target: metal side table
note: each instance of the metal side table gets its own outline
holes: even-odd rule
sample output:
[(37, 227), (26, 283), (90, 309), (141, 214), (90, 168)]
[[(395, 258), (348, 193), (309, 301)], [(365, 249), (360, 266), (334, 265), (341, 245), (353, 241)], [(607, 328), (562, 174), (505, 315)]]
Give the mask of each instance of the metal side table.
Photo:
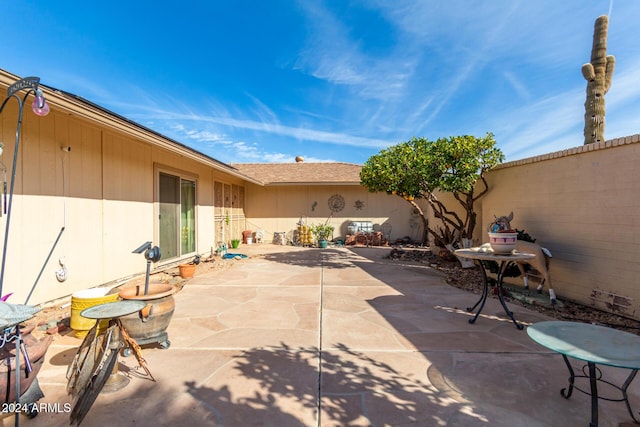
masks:
[(467, 249), (460, 249), (455, 251), (455, 255), (477, 261), (481, 268), (483, 275), (483, 291), (479, 300), (471, 307), (467, 308), (467, 312), (471, 312), (479, 306), (478, 310), (473, 318), (468, 322), (474, 324), (481, 312), (485, 304), (488, 294), (488, 280), (485, 265), (480, 261), (493, 261), (499, 263), (499, 268), (497, 276), (497, 289), (499, 300), (505, 312), (517, 328), (521, 330), (525, 327), (516, 321), (512, 313), (506, 305), (503, 295), (503, 284), (504, 272), (510, 264), (535, 258), (534, 254), (518, 252), (514, 252), (509, 254), (496, 254), (492, 252), (483, 252), (476, 248), (471, 248)]
[[(640, 368), (640, 336), (607, 327), (584, 323), (561, 321), (548, 321), (535, 324), (527, 328), (528, 335), (536, 342), (547, 348), (561, 354), (569, 371), (569, 387), (561, 389), (561, 395), (567, 399), (571, 396), (574, 388), (579, 391), (591, 396), (591, 427), (596, 427), (598, 423), (598, 399), (612, 401), (625, 402), (628, 412), (636, 423), (640, 423), (634, 414), (629, 403), (627, 390)], [(603, 379), (601, 370), (597, 368), (597, 364), (632, 370), (623, 385), (619, 386)], [(621, 391), (621, 398), (607, 398), (599, 396), (597, 386), (599, 381)], [(582, 369), (582, 375), (576, 375), (568, 357), (586, 362)], [(583, 390), (574, 384), (575, 378), (589, 378), (590, 391)]]

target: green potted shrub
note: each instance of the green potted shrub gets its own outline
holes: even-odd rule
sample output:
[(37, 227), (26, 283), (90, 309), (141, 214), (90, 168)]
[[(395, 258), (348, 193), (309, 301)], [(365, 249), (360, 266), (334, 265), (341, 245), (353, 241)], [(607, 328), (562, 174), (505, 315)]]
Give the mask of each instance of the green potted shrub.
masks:
[(237, 249), (238, 248), (241, 240), (236, 238), (231, 240), (231, 245), (233, 249)]
[(317, 225), (311, 225), (311, 231), (315, 238), (320, 248), (326, 248), (328, 245), (328, 241), (332, 235), (334, 230), (334, 226), (327, 224), (321, 224)]

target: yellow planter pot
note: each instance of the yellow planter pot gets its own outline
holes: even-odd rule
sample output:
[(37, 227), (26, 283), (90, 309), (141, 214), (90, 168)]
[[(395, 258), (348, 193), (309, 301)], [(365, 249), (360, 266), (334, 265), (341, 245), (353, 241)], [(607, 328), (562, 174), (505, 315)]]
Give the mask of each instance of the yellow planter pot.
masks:
[[(95, 324), (96, 320), (83, 317), (80, 314), (83, 310), (100, 304), (117, 301), (119, 297), (117, 293), (107, 295), (108, 289), (104, 288), (94, 288), (76, 292), (72, 295), (71, 304), (70, 326), (74, 331), (76, 337), (83, 338), (87, 333)], [(109, 320), (102, 320), (100, 326), (105, 328)]]

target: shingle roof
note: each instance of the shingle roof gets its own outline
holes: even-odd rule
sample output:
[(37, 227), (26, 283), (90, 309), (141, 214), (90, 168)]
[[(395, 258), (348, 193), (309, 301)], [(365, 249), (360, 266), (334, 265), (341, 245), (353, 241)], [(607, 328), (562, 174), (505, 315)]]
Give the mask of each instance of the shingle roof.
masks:
[(357, 185), (361, 182), (359, 174), (362, 166), (357, 164), (330, 162), (318, 163), (296, 162), (298, 163), (252, 163), (232, 164), (231, 166), (236, 168), (243, 174), (262, 182), (266, 185), (295, 185), (299, 184), (314, 185), (332, 184), (335, 185)]

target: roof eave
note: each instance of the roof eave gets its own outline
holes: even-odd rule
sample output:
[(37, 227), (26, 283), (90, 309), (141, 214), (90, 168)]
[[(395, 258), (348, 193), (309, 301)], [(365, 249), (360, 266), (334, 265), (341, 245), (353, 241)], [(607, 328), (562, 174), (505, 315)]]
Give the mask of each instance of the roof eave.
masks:
[(261, 181), (242, 173), (235, 168), (159, 133), (74, 95), (55, 90), (50, 93), (46, 93), (46, 97), (51, 106), (66, 110), (70, 114), (99, 123), (103, 126), (122, 132), (144, 141), (148, 141), (159, 147), (204, 164), (217, 170), (259, 185), (264, 185)]
[(326, 185), (335, 186), (358, 186), (362, 184), (358, 181), (359, 182), (323, 182), (313, 181), (311, 182), (270, 182), (264, 183), (264, 186), (293, 186), (297, 185), (320, 186), (328, 186)]
[[(48, 103), (52, 109), (65, 112), (71, 116), (75, 116), (98, 123), (103, 126), (151, 143), (159, 147), (204, 164), (212, 168), (258, 185), (265, 185), (262, 181), (244, 174), (235, 168), (231, 166), (150, 129), (76, 95), (41, 84), (40, 87), (44, 92)], [(8, 86), (21, 79), (5, 70), (0, 70), (0, 83)]]

